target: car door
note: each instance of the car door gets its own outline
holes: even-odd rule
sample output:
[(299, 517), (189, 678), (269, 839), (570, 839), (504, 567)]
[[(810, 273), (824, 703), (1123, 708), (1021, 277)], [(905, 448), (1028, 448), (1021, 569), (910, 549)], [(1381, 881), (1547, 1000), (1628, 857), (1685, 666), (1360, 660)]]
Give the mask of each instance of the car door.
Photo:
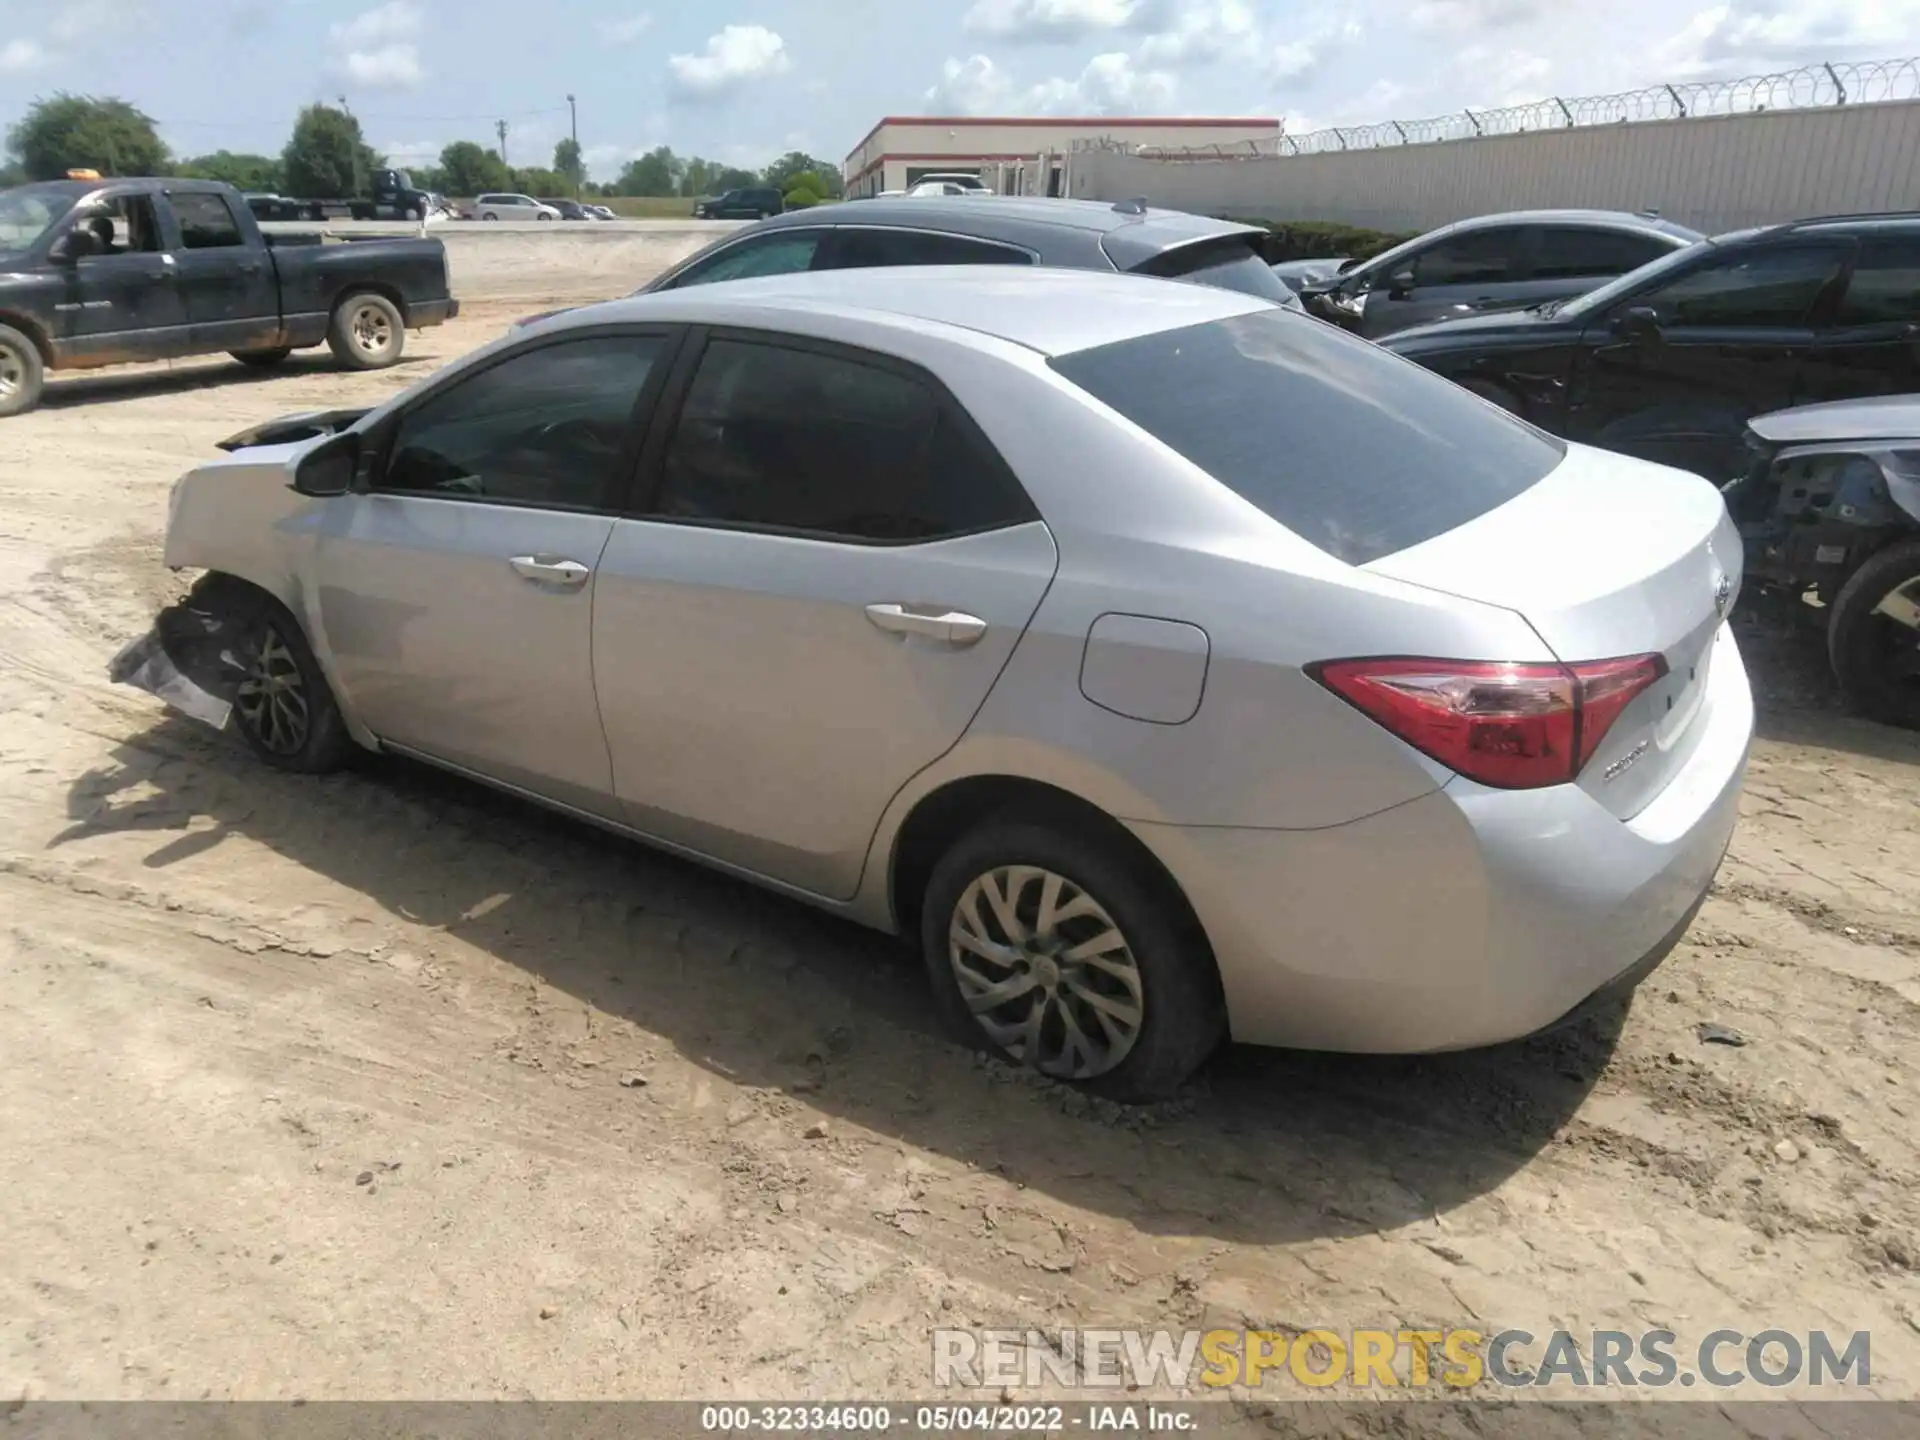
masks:
[(1817, 302), (1836, 284), (1850, 247), (1844, 241), (1790, 239), (1715, 250), (1684, 271), (1663, 277), (1647, 289), (1624, 297), (1586, 324), (1570, 381), (1566, 436), (1723, 480), (1737, 471), (1745, 425), (1753, 415), (1793, 404), (1812, 335), (1811, 317)]
[(1846, 288), (1833, 307), (1816, 315), (1816, 329), (1796, 398), (1803, 403), (1920, 391), (1920, 233), (1868, 234), (1862, 238)]
[(1492, 226), (1450, 235), (1374, 274), (1357, 327), (1362, 336), (1375, 339), (1415, 325), (1456, 316), (1480, 308), (1496, 308), (1506, 288), (1523, 278), (1528, 229), (1524, 226)]
[(56, 303), (57, 326), (71, 353), (91, 358), (117, 354), (129, 359), (156, 358), (186, 352), (191, 344), (184, 301), (178, 281), (175, 257), (169, 249), (152, 199), (144, 195), (120, 195), (98, 200), (72, 219), (72, 226), (92, 229), (106, 247), (101, 253), (83, 256), (66, 267), (65, 293)]
[(762, 334), (717, 332), (703, 340), (672, 429), (661, 434), (632, 516), (618, 521), (602, 562), (594, 613), (595, 674), (617, 790), (631, 825), (653, 837), (820, 896), (852, 896), (878, 819), (902, 784), (958, 742), (1020, 638), (1055, 571), (1056, 547), (1018, 482), (964, 410), (924, 371), (862, 351)]
[(611, 811), (611, 771), (594, 692), (591, 617), (601, 556), (676, 338), (666, 329), (619, 328), (552, 336), (453, 377), (384, 423), (368, 447), (373, 459), (361, 491), (332, 501), (314, 553), (320, 617), (338, 681), (356, 715), (384, 741), (596, 814)]
[(211, 351), (270, 347), (280, 341), (278, 280), (263, 245), (251, 245), (225, 194), (171, 191), (165, 196), (179, 234), (178, 281), (196, 347)]

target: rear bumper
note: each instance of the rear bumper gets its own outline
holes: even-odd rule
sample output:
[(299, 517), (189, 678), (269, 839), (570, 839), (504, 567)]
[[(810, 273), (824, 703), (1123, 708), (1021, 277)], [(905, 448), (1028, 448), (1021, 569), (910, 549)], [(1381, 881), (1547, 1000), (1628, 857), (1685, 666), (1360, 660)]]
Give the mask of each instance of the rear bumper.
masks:
[(460, 302), (450, 297), (446, 299), (415, 302), (408, 307), (409, 322), (410, 328), (427, 328), (438, 325), (457, 317), (460, 312)]
[(1134, 825), (1182, 886), (1214, 945), (1235, 1038), (1244, 1042), (1355, 1052), (1416, 1053), (1494, 1044), (1546, 1029), (1604, 989), (1633, 984), (1677, 942), (1712, 883), (1734, 828), (1754, 717), (1748, 680), (1730, 631), (1721, 630), (1697, 745), (1687, 764), (1640, 814), (1623, 823), (1576, 785), (1521, 792), (1492, 791), (1464, 781), (1363, 820), (1314, 832)]

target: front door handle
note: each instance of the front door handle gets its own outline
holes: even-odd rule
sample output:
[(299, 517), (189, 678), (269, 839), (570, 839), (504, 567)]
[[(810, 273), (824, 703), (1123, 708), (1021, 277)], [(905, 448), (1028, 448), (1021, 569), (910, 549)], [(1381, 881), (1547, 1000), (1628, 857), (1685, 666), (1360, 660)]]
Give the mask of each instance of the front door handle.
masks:
[(890, 633), (921, 636), (957, 648), (971, 646), (984, 636), (988, 628), (985, 621), (971, 614), (927, 607), (910, 607), (895, 603), (876, 603), (865, 606), (866, 617), (877, 627)]
[(590, 566), (568, 558), (556, 560), (538, 556), (520, 556), (511, 558), (509, 562), (519, 576), (533, 582), (574, 587), (583, 584), (591, 574)]

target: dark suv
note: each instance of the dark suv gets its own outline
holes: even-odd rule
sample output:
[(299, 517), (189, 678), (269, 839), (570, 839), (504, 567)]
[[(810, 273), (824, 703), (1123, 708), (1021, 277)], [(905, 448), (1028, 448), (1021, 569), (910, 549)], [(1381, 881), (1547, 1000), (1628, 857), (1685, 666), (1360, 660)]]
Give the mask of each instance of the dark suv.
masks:
[(791, 212), (718, 241), (644, 287), (648, 291), (809, 270), (936, 265), (1007, 264), (1118, 271), (1196, 282), (1253, 294), (1294, 309), (1300, 302), (1261, 258), (1259, 244), (1265, 233), (1250, 226), (1127, 202), (1117, 204), (1034, 197), (926, 197), (869, 199), (854, 206), (835, 206)]
[(1579, 210), (1548, 210), (1497, 214), (1468, 219), (1431, 231), (1357, 265), (1347, 261), (1334, 275), (1301, 276), (1300, 293), (1308, 311), (1375, 340), (1408, 327), (1465, 314), (1516, 309), (1582, 293), (1703, 238), (1699, 233), (1648, 214)]
[(695, 218), (712, 219), (746, 219), (755, 220), (782, 214), (785, 209), (783, 196), (778, 189), (770, 187), (754, 187), (729, 190), (720, 196), (696, 201), (693, 212)]
[(1920, 213), (1817, 218), (1706, 239), (1570, 301), (1556, 301), (1521, 312), (1459, 319), (1399, 332), (1384, 344), (1563, 437), (1694, 471), (1720, 483), (1746, 470), (1743, 434), (1753, 416), (1799, 404), (1920, 391)]

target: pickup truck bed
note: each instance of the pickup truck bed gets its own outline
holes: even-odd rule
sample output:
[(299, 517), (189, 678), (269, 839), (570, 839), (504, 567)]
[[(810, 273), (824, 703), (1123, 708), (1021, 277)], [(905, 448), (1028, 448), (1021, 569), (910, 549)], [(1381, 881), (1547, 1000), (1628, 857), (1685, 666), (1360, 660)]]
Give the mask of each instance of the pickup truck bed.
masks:
[(437, 325), (459, 313), (450, 292), (444, 246), (436, 239), (380, 239), (333, 245), (313, 234), (264, 235), (239, 192), (218, 182), (136, 179), (46, 183), (0, 191), (0, 417), (32, 407), (44, 372), (224, 352), (256, 365), (276, 363), (292, 350), (328, 343), (343, 364), (358, 369), (382, 368), (401, 359), (405, 329)]

